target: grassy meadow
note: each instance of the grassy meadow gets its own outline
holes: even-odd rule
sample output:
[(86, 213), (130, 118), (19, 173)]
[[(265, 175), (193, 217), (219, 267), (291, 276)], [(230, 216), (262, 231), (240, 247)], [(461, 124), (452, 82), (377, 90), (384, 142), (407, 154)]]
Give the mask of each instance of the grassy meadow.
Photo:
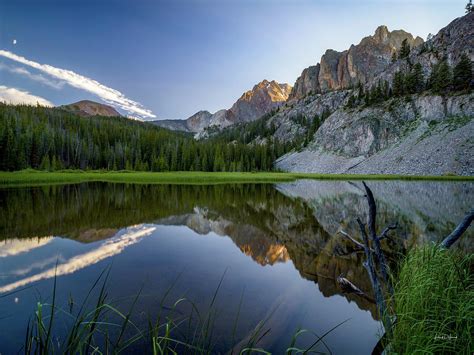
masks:
[(297, 173), (277, 172), (149, 172), (127, 171), (92, 171), (68, 170), (49, 172), (28, 169), (14, 172), (0, 172), (0, 186), (26, 186), (56, 184), (65, 184), (89, 182), (133, 183), (152, 184), (211, 184), (234, 183), (267, 183), (288, 182), (300, 179), (331, 180), (422, 180), (445, 181), (474, 181), (474, 177), (468, 176), (418, 176), (396, 175), (376, 175), (336, 174)]

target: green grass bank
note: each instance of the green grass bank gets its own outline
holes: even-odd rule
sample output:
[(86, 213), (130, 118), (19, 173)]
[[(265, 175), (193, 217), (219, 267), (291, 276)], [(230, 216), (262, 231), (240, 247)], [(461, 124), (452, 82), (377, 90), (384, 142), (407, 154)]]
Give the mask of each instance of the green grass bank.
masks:
[(287, 182), (299, 179), (336, 180), (414, 180), (437, 181), (474, 181), (474, 177), (466, 176), (423, 176), (389, 175), (324, 174), (300, 173), (272, 172), (159, 172), (115, 171), (91, 171), (69, 170), (50, 172), (31, 170), (25, 170), (14, 172), (0, 172), (0, 187), (15, 186), (29, 186), (53, 184), (66, 184), (88, 182), (138, 183), (149, 184), (208, 184), (231, 183), (266, 183)]
[(397, 318), (392, 337), (389, 341), (388, 353), (399, 354), (411, 354), (415, 353), (436, 354), (472, 354), (474, 350), (474, 342), (472, 336), (474, 329), (474, 276), (472, 272), (474, 265), (474, 254), (462, 255), (459, 251), (442, 249), (436, 246), (425, 246), (418, 248), (412, 249), (402, 263), (395, 287), (395, 312)]

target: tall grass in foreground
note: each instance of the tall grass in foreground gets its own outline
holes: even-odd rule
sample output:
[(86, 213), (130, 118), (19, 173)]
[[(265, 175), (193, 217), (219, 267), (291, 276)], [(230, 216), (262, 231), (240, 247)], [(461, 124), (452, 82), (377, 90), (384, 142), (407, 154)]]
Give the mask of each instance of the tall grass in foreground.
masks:
[[(218, 342), (222, 343), (222, 339), (216, 339), (214, 333), (220, 310), (216, 306), (217, 297), (224, 278), (224, 274), (213, 294), (207, 309), (201, 311), (195, 303), (185, 298), (180, 298), (169, 306), (169, 296), (177, 280), (171, 285), (158, 302), (160, 307), (157, 315), (148, 314), (148, 325), (142, 328), (133, 321), (135, 305), (140, 297), (141, 291), (135, 296), (127, 312), (123, 312), (107, 297), (107, 281), (110, 269), (102, 272), (89, 290), (83, 302), (79, 305), (70, 297), (68, 308), (60, 307), (56, 298), (57, 288), (57, 281), (55, 277), (51, 303), (38, 302), (34, 316), (30, 320), (26, 329), (24, 345), (22, 351), (26, 354), (50, 354), (54, 353), (75, 354), (114, 354), (131, 352), (159, 354), (212, 354), (216, 352), (216, 346)], [(271, 332), (268, 322), (274, 314), (275, 309), (242, 339), (236, 339), (236, 330), (243, 301), (243, 292), (232, 327), (231, 339), (224, 339), (225, 349), (219, 348), (219, 354), (223, 350), (228, 354), (271, 354), (258, 344)], [(336, 325), (320, 336), (306, 329), (298, 329), (290, 339), (285, 354), (321, 354), (321, 348), (331, 354), (330, 348), (324, 341), (325, 337), (348, 320)], [(305, 348), (299, 348), (298, 343), (303, 336), (310, 345)]]
[(437, 246), (426, 246), (411, 250), (403, 262), (395, 286), (395, 312), (397, 320), (389, 346), (389, 352), (400, 354), (425, 353), (427, 354), (436, 353), (472, 354), (474, 350), (473, 334), (474, 330), (474, 278), (472, 272), (474, 264), (474, 254), (464, 256), (455, 251), (442, 249)]

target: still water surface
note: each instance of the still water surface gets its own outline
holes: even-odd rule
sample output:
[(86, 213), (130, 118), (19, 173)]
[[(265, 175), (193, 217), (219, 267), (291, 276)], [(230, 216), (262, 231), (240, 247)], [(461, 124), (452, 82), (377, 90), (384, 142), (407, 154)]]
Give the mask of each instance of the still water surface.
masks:
[[(342, 274), (365, 291), (370, 291), (370, 282), (362, 266), (363, 254), (352, 252), (351, 247), (337, 232), (341, 229), (358, 238), (355, 217), (365, 218), (366, 202), (359, 182), (330, 182), (301, 180), (293, 183), (198, 186), (170, 185), (136, 185), (97, 183), (29, 188), (0, 189), (0, 354), (15, 353), (21, 349), (28, 320), (33, 314), (38, 301), (51, 302), (54, 275), (57, 274), (57, 303), (65, 308), (81, 302), (100, 273), (109, 266), (108, 297), (118, 307), (126, 311), (141, 288), (141, 293), (133, 315), (134, 324), (146, 326), (148, 316), (159, 313), (161, 299), (169, 287), (174, 284), (164, 306), (171, 307), (174, 301), (182, 297), (190, 298), (201, 311), (207, 308), (222, 277), (216, 305), (219, 312), (214, 329), (215, 352), (226, 352), (230, 347), (235, 317), (243, 293), (243, 301), (234, 339), (242, 344), (261, 319), (270, 318), (265, 328), (270, 330), (258, 345), (279, 354), (289, 345), (291, 337), (298, 328), (309, 329), (320, 335), (343, 321), (347, 321), (327, 336), (324, 341), (334, 354), (368, 354), (374, 348), (380, 328), (373, 305), (356, 295), (343, 295), (334, 280)], [(377, 201), (379, 227), (398, 221), (397, 246), (386, 243), (385, 248), (389, 254), (414, 245), (439, 240), (450, 232), (474, 204), (474, 184), (458, 182), (387, 182), (369, 182)], [(473, 251), (472, 228), (457, 247)], [(311, 335), (300, 337), (299, 345), (303, 347), (315, 341)], [(67, 320), (59, 318), (57, 335), (66, 328)], [(329, 352), (321, 343), (317, 350)]]

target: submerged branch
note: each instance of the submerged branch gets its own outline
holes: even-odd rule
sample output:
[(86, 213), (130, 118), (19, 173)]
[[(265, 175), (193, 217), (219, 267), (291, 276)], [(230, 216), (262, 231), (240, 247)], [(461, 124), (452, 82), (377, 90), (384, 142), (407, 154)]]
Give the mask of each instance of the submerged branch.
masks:
[(336, 279), (336, 280), (339, 286), (344, 293), (351, 293), (355, 294), (364, 298), (370, 302), (375, 304), (376, 303), (374, 299), (373, 298), (369, 296), (358, 287), (347, 279), (341, 275)]

